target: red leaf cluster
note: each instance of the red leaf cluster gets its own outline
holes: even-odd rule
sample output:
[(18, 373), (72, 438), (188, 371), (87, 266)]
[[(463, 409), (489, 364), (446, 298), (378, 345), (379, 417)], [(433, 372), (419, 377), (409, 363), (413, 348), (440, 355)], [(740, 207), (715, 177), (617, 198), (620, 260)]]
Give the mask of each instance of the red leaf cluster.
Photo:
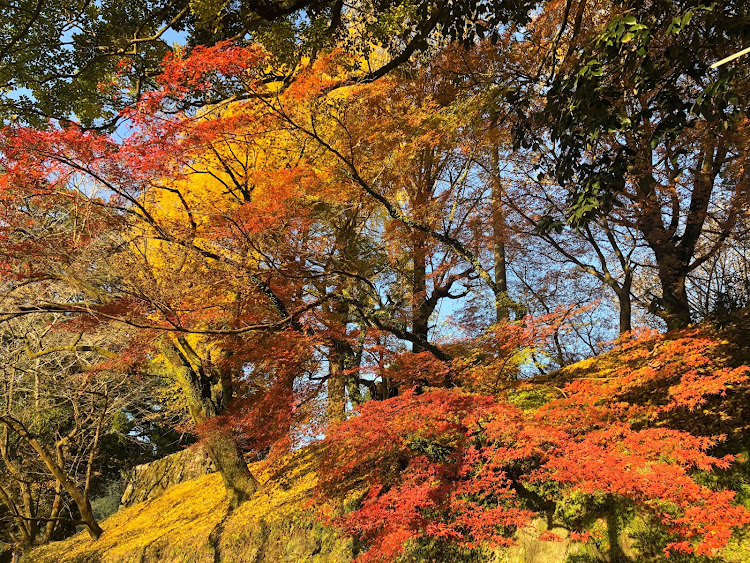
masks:
[[(618, 351), (626, 361), (610, 378), (574, 380), (560, 389), (561, 396), (535, 410), (523, 411), (505, 398), (471, 394), (459, 390), (439, 389), (420, 394), (409, 392), (387, 401), (366, 403), (358, 415), (332, 429), (328, 436), (328, 463), (321, 475), (320, 500), (342, 497), (356, 482), (371, 485), (359, 508), (331, 519), (340, 528), (361, 538), (369, 549), (361, 557), (361, 561), (389, 561), (404, 549), (406, 542), (429, 538), (446, 539), (463, 546), (508, 545), (515, 530), (528, 524), (535, 513), (546, 513), (568, 490), (623, 500), (662, 526), (672, 539), (664, 547), (666, 552), (710, 554), (727, 543), (734, 530), (750, 525), (750, 511), (733, 503), (734, 492), (712, 489), (696, 481), (696, 473), (728, 468), (734, 456), (715, 457), (706, 452), (719, 440), (652, 424), (677, 409), (691, 408), (730, 387), (747, 383), (746, 368), (722, 368), (716, 350), (719, 342), (706, 335), (691, 335), (678, 339), (643, 339), (625, 343)], [(664, 380), (660, 404), (630, 402), (630, 394)], [(574, 529), (571, 538), (586, 542), (589, 532)], [(548, 534), (544, 539), (560, 539)]]

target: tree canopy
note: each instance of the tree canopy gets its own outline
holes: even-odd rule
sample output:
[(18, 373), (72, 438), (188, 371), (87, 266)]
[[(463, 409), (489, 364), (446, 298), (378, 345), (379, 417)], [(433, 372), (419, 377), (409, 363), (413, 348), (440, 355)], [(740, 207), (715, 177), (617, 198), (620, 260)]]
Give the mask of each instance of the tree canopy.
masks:
[[(361, 561), (390, 561), (416, 547), (428, 554), (506, 545), (537, 516), (560, 522), (584, 544), (596, 535), (594, 522), (618, 508), (650, 524), (661, 555), (712, 556), (750, 523), (746, 499), (710, 476), (735, 471), (748, 439), (741, 406), (750, 389), (747, 359), (729, 353), (719, 334), (695, 322), (730, 325), (750, 302), (748, 236), (748, 67), (708, 68), (747, 40), (747, 7), (743, 3), (563, 1), (302, 2), (103, 2), (62, 7), (31, 1), (0, 5), (2, 116), (6, 124), (0, 136), (0, 338), (4, 363), (0, 409), (0, 502), (6, 516), (3, 540), (22, 547), (55, 539), (82, 523), (94, 540), (107, 532), (94, 508), (115, 471), (199, 440), (220, 472), (231, 511), (255, 496), (262, 485), (248, 461), (274, 462), (319, 440), (326, 452), (315, 501), (327, 524), (359, 539)], [(566, 366), (606, 353), (616, 361), (602, 378), (567, 378)], [(617, 532), (611, 531), (609, 557), (618, 559)], [(711, 419), (701, 428), (688, 423), (701, 412)], [(367, 485), (351, 505), (352, 482)]]

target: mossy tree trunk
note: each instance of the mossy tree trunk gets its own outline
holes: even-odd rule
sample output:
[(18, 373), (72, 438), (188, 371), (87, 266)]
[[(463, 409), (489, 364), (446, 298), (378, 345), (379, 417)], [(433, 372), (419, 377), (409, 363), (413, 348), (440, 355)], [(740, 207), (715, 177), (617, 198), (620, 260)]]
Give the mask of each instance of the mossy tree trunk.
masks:
[(226, 431), (217, 430), (212, 432), (204, 440), (209, 454), (221, 475), (229, 501), (230, 508), (234, 509), (247, 500), (258, 490), (259, 486), (257, 481), (249, 470), (240, 450), (232, 436)]
[[(212, 418), (219, 414), (226, 406), (231, 398), (231, 377), (227, 374), (217, 374), (217, 386), (212, 385), (212, 378), (204, 371), (201, 359), (185, 339), (180, 336), (164, 347), (165, 355), (175, 371), (180, 386), (185, 396), (189, 412), (195, 425), (204, 429), (203, 439), (209, 454), (221, 475), (232, 510), (252, 496), (259, 489), (259, 484), (248, 468), (241, 451), (233, 435), (225, 428), (218, 426), (207, 428)], [(218, 396), (214, 391), (215, 386), (219, 391)]]
[(608, 561), (611, 563), (629, 563), (630, 559), (623, 550), (621, 542), (622, 526), (623, 515), (622, 512), (624, 508), (612, 495), (609, 494), (607, 504), (608, 509), (606, 521), (607, 523), (607, 532), (609, 548), (608, 551)]

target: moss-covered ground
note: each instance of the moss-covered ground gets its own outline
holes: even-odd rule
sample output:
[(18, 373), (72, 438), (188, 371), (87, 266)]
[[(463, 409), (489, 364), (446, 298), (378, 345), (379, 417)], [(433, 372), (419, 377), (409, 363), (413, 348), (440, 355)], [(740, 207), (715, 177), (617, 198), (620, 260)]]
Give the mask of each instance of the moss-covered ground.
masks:
[(215, 473), (174, 486), (158, 498), (120, 510), (102, 523), (105, 532), (98, 541), (92, 541), (85, 530), (66, 540), (35, 549), (24, 558), (24, 563), (100, 563), (171, 562), (192, 563), (276, 561), (281, 562), (343, 562), (352, 560), (351, 541), (340, 538), (317, 522), (309, 507), (309, 501), (316, 483), (316, 469), (320, 454), (320, 449), (311, 448), (297, 452), (270, 469), (261, 464), (250, 466), (263, 484), (263, 490), (230, 514), (220, 475)]

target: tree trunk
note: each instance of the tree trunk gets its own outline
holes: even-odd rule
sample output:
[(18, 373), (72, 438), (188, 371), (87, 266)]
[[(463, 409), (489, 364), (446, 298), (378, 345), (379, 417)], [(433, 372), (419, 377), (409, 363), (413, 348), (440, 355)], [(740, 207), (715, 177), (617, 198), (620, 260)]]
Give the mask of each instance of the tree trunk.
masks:
[(689, 269), (689, 263), (693, 252), (680, 252), (680, 248), (652, 245), (654, 251), (662, 293), (658, 314), (665, 320), (669, 331), (683, 328), (691, 323), (691, 313), (686, 288), (686, 280)]
[(23, 508), (26, 517), (29, 518), (28, 523), (28, 531), (32, 542), (35, 540), (39, 530), (39, 525), (38, 521), (33, 519), (36, 515), (35, 513), (33, 497), (30, 483), (24, 481), (21, 485)]
[(606, 524), (607, 522), (607, 532), (609, 547), (607, 555), (610, 563), (624, 563), (631, 560), (625, 554), (622, 548), (621, 541), (622, 526), (620, 521), (621, 517), (619, 513), (620, 509), (620, 504), (616, 502), (612, 495), (608, 495)]
[[(330, 344), (328, 357), (329, 369), (327, 384), (328, 401), (327, 405), (328, 423), (343, 422), (346, 418), (346, 405), (347, 401), (346, 392), (348, 381), (346, 370), (352, 367), (354, 359), (354, 352), (349, 342), (342, 338), (338, 338), (334, 336)], [(345, 334), (350, 314), (349, 305), (344, 302), (340, 301), (332, 305), (333, 332), (340, 331)], [(351, 250), (349, 246), (352, 237), (343, 237), (345, 242), (344, 248), (345, 254), (349, 254)], [(336, 290), (343, 293), (346, 283), (342, 281)]]
[[(226, 430), (222, 428), (214, 428), (209, 431), (208, 435), (203, 437), (209, 454), (221, 475), (231, 509), (236, 508), (258, 490), (259, 486), (257, 481), (251, 473), (233, 436)], [(201, 402), (196, 403), (194, 400), (188, 404), (191, 415), (196, 425), (202, 425), (207, 421), (205, 405)]]
[(346, 416), (346, 379), (344, 373), (346, 366), (346, 358), (345, 354), (341, 353), (341, 346), (340, 341), (336, 340), (331, 347), (328, 360), (329, 364), (329, 374), (327, 384), (327, 398), (328, 422), (333, 423), (345, 421)]
[[(421, 337), (427, 342), (429, 326), (429, 315), (426, 311), (424, 305), (427, 299), (426, 262), (427, 258), (426, 251), (426, 236), (421, 232), (414, 231), (412, 235), (413, 246), (412, 251), (413, 272), (412, 279), (412, 333), (416, 336)], [(412, 352), (417, 353), (424, 351), (424, 347), (416, 342), (412, 342)]]
[(491, 155), (492, 218), (493, 240), (494, 274), (496, 289), (495, 298), (496, 322), (501, 322), (510, 318), (510, 310), (508, 306), (508, 294), (505, 239), (506, 238), (505, 217), (503, 211), (504, 192), (500, 175), (499, 163), (500, 159), (498, 142), (493, 142), (491, 148)]
[(621, 287), (615, 289), (618, 298), (619, 308), (619, 334), (623, 334), (632, 331), (632, 303), (631, 298), (632, 276), (632, 271), (627, 268)]
[(656, 264), (662, 292), (662, 297), (653, 305), (657, 305), (652, 311), (664, 319), (669, 330), (684, 328), (691, 323), (691, 313), (686, 288), (686, 280), (693, 251), (692, 248), (686, 251), (683, 247), (672, 244), (661, 235), (657, 229), (647, 230), (641, 226), (641, 230), (654, 253)]
[(43, 540), (43, 543), (48, 543), (52, 541), (57, 528), (58, 520), (57, 520), (63, 505), (60, 485), (58, 482), (56, 489), (51, 511), (49, 517), (50, 519), (47, 523)]
[[(234, 438), (225, 428), (212, 428), (204, 439), (209, 454), (221, 475), (231, 509), (236, 508), (258, 490), (259, 484), (250, 471)], [(186, 397), (189, 412), (196, 426), (203, 426), (208, 419), (216, 415), (216, 406), (212, 399), (210, 389), (204, 387), (211, 384), (195, 371), (192, 365), (176, 344), (165, 346), (164, 352), (178, 375), (177, 379)]]
[(204, 440), (209, 454), (221, 475), (229, 501), (230, 509), (234, 509), (247, 500), (258, 490), (259, 486), (257, 481), (249, 470), (240, 450), (232, 436), (223, 429), (214, 429)]
[(686, 273), (679, 271), (675, 271), (669, 268), (665, 268), (659, 267), (659, 276), (662, 288), (662, 316), (667, 324), (668, 330), (672, 330), (684, 328), (691, 323), (691, 313), (686, 288)]
[[(428, 337), (429, 325), (429, 318), (432, 312), (432, 308), (428, 306), (427, 281), (428, 235), (419, 229), (412, 229), (411, 234), (412, 285), (411, 292), (412, 333), (426, 342)], [(414, 180), (415, 191), (412, 201), (413, 212), (416, 219), (423, 223), (427, 218), (428, 214), (428, 201), (433, 185), (433, 149), (425, 149), (422, 154), (422, 161), (419, 171)], [(412, 342), (412, 352), (419, 353), (426, 349), (417, 342)]]
[[(10, 495), (1, 485), (0, 487), (0, 501), (6, 506), (8, 513), (12, 516), (18, 516), (18, 509)], [(22, 545), (27, 546), (32, 544), (33, 540), (30, 536), (27, 524), (23, 519), (18, 519), (21, 520), (17, 523), (17, 527), (20, 532), (22, 537), (21, 541)]]
[[(693, 173), (693, 182), (689, 205), (684, 216), (680, 217), (679, 201), (674, 199), (672, 215), (668, 226), (664, 224), (663, 208), (658, 196), (653, 170), (653, 149), (646, 148), (643, 160), (647, 165), (648, 171), (636, 184), (638, 203), (641, 210), (638, 227), (655, 255), (662, 292), (662, 297), (657, 312), (666, 322), (669, 330), (681, 329), (690, 324), (692, 319), (686, 288), (686, 279), (709, 214), (709, 209), (716, 180), (725, 162), (728, 146), (719, 132), (707, 132), (701, 137), (700, 152)], [(721, 229), (719, 243), (728, 236), (737, 216), (730, 213)], [(710, 252), (717, 252), (720, 245), (716, 244)], [(684, 225), (682, 234), (678, 235), (680, 225)]]
[(619, 334), (627, 333), (632, 331), (632, 305), (629, 293), (627, 294), (618, 295), (619, 303)]
[(81, 515), (83, 521), (87, 527), (88, 532), (91, 538), (95, 540), (99, 539), (104, 530), (100, 527), (95, 518), (88, 497), (85, 497), (80, 500), (74, 499)]

